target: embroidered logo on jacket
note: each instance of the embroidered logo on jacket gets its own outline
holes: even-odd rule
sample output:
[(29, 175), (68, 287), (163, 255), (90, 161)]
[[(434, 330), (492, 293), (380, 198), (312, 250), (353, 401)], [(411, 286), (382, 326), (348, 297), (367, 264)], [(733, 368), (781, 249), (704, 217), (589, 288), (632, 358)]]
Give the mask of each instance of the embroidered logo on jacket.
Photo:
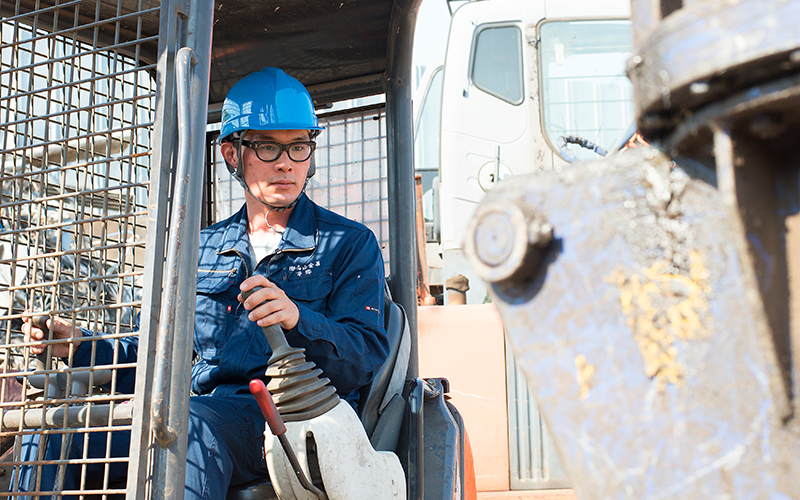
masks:
[(289, 272), (294, 274), (298, 277), (307, 276), (312, 275), (312, 269), (321, 266), (320, 261), (316, 261), (303, 265), (293, 265), (288, 267)]

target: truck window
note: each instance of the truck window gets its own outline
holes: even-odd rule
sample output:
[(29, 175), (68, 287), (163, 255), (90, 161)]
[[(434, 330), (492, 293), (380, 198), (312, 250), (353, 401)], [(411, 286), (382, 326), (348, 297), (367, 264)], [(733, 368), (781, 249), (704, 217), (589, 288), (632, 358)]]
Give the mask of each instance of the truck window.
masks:
[[(632, 86), (625, 74), (626, 60), (630, 57), (632, 40), (630, 22), (626, 20), (556, 21), (542, 23), (539, 28), (540, 40), (540, 67), (543, 116), (544, 125), (550, 145), (558, 152), (556, 145), (560, 136), (577, 135), (600, 145), (607, 150), (617, 142), (628, 128), (633, 118)], [(580, 160), (598, 159), (597, 153), (573, 145), (571, 149)]]
[(521, 32), (516, 26), (485, 27), (476, 34), (473, 46), (471, 77), (474, 85), (478, 88), (492, 95), (512, 104), (521, 104), (523, 95), (523, 70), (521, 52)]
[(414, 148), (416, 172), (422, 176), (423, 194), (423, 213), (426, 221), (433, 222), (433, 181), (438, 175), (439, 168), (441, 111), (443, 72), (441, 65), (432, 73), (415, 125)]

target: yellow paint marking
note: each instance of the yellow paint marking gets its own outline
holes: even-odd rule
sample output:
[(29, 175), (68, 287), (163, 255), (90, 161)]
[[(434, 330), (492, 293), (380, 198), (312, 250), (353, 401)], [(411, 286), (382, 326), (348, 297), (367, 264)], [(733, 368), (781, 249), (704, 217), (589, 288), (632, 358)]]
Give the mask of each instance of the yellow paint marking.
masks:
[(711, 325), (712, 320), (709, 310), (708, 298), (711, 292), (708, 282), (709, 275), (698, 253), (691, 252), (689, 276), (659, 272), (669, 267), (666, 262), (657, 262), (640, 274), (627, 275), (621, 271), (615, 272), (609, 279), (619, 287), (621, 306), (644, 360), (645, 373), (649, 377), (657, 379), (662, 390), (668, 383), (680, 385), (686, 373), (678, 358), (677, 342), (708, 337), (713, 329)]
[(595, 370), (594, 366), (587, 362), (585, 357), (583, 354), (576, 356), (575, 361), (577, 381), (580, 387), (580, 396), (581, 400), (585, 400), (588, 396), (589, 391), (594, 384), (593, 375)]

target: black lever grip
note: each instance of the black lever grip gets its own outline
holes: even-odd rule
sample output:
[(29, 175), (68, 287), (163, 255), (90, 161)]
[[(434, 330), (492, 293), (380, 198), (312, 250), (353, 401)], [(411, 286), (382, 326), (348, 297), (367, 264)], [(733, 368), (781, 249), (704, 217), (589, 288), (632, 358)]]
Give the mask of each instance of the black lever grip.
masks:
[(40, 329), (44, 332), (46, 336), (49, 336), (50, 330), (47, 322), (51, 319), (49, 315), (37, 315), (32, 317), (31, 318), (31, 324), (36, 327)]
[[(41, 329), (44, 333), (46, 341), (52, 338), (51, 332), (47, 322), (52, 318), (48, 315), (35, 315), (30, 318), (31, 325)], [(50, 370), (50, 360), (47, 354), (47, 350), (35, 356), (37, 359), (37, 370)]]
[[(296, 350), (289, 345), (284, 334), (282, 329), (278, 323), (267, 327), (262, 327), (262, 330), (273, 352), (270, 361), (280, 359), (292, 352)], [(250, 290), (241, 292), (243, 297), (245, 300), (258, 290), (264, 288), (258, 285)]]

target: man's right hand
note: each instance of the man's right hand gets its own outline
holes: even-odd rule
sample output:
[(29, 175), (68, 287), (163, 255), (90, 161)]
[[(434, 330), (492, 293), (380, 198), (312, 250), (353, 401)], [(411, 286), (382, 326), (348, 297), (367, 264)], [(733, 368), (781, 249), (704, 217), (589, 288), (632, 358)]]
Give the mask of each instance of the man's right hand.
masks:
[[(53, 331), (52, 340), (65, 339), (79, 339), (82, 335), (81, 331), (77, 326), (73, 327), (71, 323), (55, 316), (50, 316), (47, 320), (47, 326)], [(29, 341), (36, 342), (48, 340), (48, 334), (40, 328), (32, 324), (31, 317), (24, 317), (23, 331), (29, 334)], [(70, 345), (74, 345), (76, 350), (80, 340), (69, 343), (59, 343), (51, 344), (51, 351), (53, 356), (58, 357), (65, 358), (69, 356)], [(30, 352), (36, 356), (46, 351), (47, 345), (31, 345)]]
[(262, 275), (255, 275), (246, 279), (240, 286), (240, 291), (248, 291), (257, 286), (262, 287), (245, 300), (240, 292), (238, 299), (249, 312), (248, 317), (251, 321), (255, 321), (260, 327), (267, 327), (278, 323), (283, 329), (292, 330), (299, 322), (299, 310), (296, 304), (276, 285)]

